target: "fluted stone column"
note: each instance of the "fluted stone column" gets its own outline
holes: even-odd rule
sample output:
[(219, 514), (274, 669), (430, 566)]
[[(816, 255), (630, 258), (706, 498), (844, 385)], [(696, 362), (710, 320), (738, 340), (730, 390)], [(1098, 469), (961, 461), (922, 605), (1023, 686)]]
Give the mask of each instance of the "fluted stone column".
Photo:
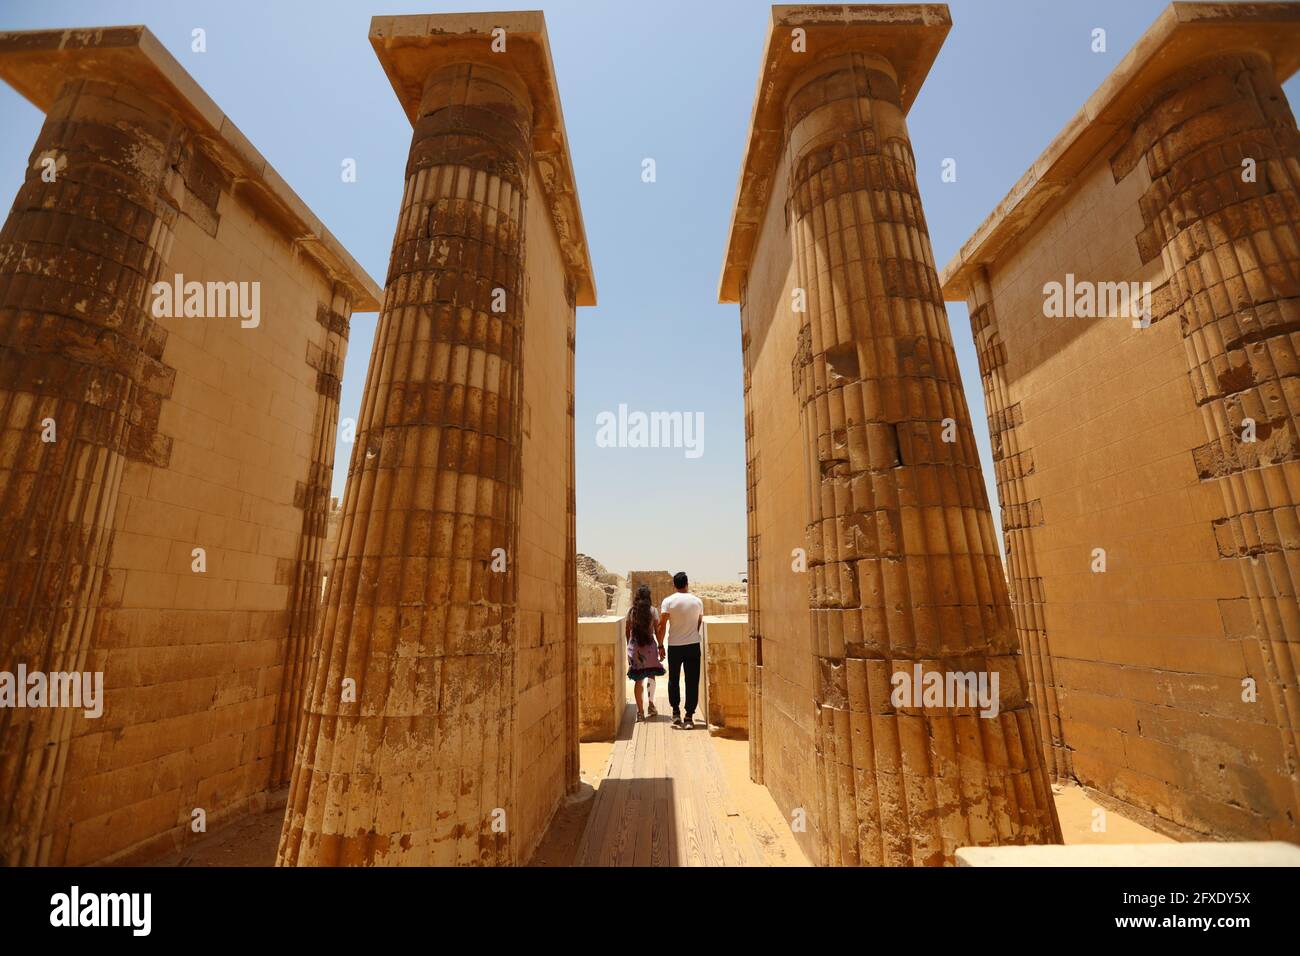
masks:
[(524, 218), (532, 146), (530, 101), (526, 90), (510, 73), (463, 63), (438, 70), (426, 80), (408, 162), (406, 184), (347, 483), (339, 541), (279, 852), (280, 865), (513, 863), (510, 843), (517, 585), (515, 570), (521, 450)]
[[(168, 442), (155, 432), (161, 396), (169, 392), (171, 377), (160, 361), (165, 336), (149, 315), (149, 289), (166, 268), (181, 185), (175, 170), (183, 129), (167, 109), (125, 87), (79, 79), (65, 83), (48, 113), (20, 189), (0, 235), (0, 671), (84, 671), (110, 550), (113, 520), (124, 462), (130, 457), (165, 462)], [(0, 708), (0, 861), (10, 866), (58, 862), (52, 831), (75, 711), (67, 708)]]
[(1278, 808), (1281, 835), (1293, 840), (1300, 831), (1300, 649), (1300, 361), (1300, 133), (1268, 58), (1247, 52), (1193, 62), (1164, 81), (1140, 106), (1128, 139), (1111, 160), (1117, 179), (1144, 161), (1151, 182), (1140, 202), (1147, 228), (1136, 238), (1144, 259), (1162, 254), (1173, 304), (1184, 339), (1192, 391), (1201, 410), (1207, 442), (1193, 453), (1199, 479), (1219, 486), (1225, 516), (1214, 524), (1221, 558), (1237, 562), (1251, 610), (1258, 651), (1245, 647), (1251, 672), (1262, 676), (1259, 698), (1270, 706), (1282, 739), (1284, 787), (1290, 786), (1291, 807)]
[[(810, 599), (816, 672), (814, 696), (820, 857), (823, 864), (924, 865), (949, 864), (960, 845), (1059, 842), (1059, 830), (1014, 630), (1004, 578), (921, 206), (895, 70), (878, 55), (847, 54), (819, 62), (794, 80), (786, 104), (790, 223), (799, 284), (807, 298), (795, 363), (808, 465)], [(996, 717), (981, 718), (976, 707), (899, 707), (891, 705), (891, 674), (913, 674), (914, 663), (926, 671), (998, 673), (1001, 705)], [(955, 441), (942, 440), (946, 423)]]
[(1007, 358), (986, 270), (980, 266), (972, 276), (968, 303), (972, 332), (980, 368), (997, 485), (1002, 509), (1002, 523), (1014, 621), (1027, 666), (1027, 675), (1047, 765), (1053, 781), (1073, 778), (1071, 752), (1066, 746), (1061, 722), (1055, 666), (1047, 635), (1043, 588), (1034, 545), (1035, 527), (1041, 523), (1041, 506), (1026, 494), (1024, 478), (1034, 470), (1033, 449), (1024, 444), (1019, 427), (1022, 421), (1019, 403), (1010, 403), (1010, 391), (1004, 369)]
[(309, 688), (319, 632), (322, 581), (326, 563), (334, 556), (324, 554), (329, 530), (330, 491), (334, 468), (343, 366), (352, 309), (352, 297), (344, 284), (335, 283), (328, 303), (318, 303), (316, 319), (325, 331), (323, 348), (310, 350), (309, 363), (316, 371), (317, 402), (312, 432), (311, 461), (307, 479), (295, 488), (295, 505), (303, 510), (297, 557), (294, 563), (287, 640), (284, 647), (283, 675), (277, 703), (271, 777), (272, 786), (286, 786), (290, 781), (293, 760), (302, 725), (304, 696)]

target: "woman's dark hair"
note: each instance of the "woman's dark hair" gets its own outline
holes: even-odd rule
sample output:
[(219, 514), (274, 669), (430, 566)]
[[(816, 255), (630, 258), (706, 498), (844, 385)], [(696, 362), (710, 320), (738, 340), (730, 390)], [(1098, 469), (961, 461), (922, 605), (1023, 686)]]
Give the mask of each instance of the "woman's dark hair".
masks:
[(634, 602), (629, 614), (632, 627), (632, 635), (637, 644), (644, 645), (653, 641), (651, 593), (648, 585), (640, 584), (637, 589)]

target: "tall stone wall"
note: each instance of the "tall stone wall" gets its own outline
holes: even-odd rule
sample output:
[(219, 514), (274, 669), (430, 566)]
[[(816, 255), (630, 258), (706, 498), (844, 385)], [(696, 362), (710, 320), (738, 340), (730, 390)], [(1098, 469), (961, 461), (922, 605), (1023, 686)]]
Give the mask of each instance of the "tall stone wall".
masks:
[[(807, 491), (802, 458), (798, 394), (793, 386), (792, 365), (800, 318), (789, 306), (798, 281), (784, 213), (785, 191), (777, 190), (768, 201), (740, 302), (747, 385), (747, 472), (751, 535), (748, 583), (751, 660), (749, 727), (752, 777), (765, 784), (789, 820), (799, 811), (809, 814), (810, 795), (817, 791), (809, 755), (813, 749), (813, 664), (808, 607), (808, 575), (798, 571), (797, 549), (805, 549), (806, 510), (797, 504)], [(806, 853), (814, 857), (815, 814), (808, 827), (793, 830)], [(783, 156), (775, 167), (774, 182), (787, 182), (788, 165)]]
[[(297, 245), (307, 230), (290, 222), (297, 199), (280, 186), (268, 187), (234, 157), (214, 129), (194, 122), (193, 81), (163, 61), (161, 80), (144, 81), (152, 37), (137, 27), (108, 32), (116, 51), (98, 59), (87, 54), (100, 34), (27, 36), (23, 56), (60, 56), (68, 79), (52, 94), (26, 177), (0, 235), (0, 406), (8, 410), (0, 459), (0, 595), (0, 669), (103, 673), (103, 715), (86, 716), (82, 709), (0, 709), (0, 858), (10, 864), (80, 864), (142, 858), (201, 835), (198, 829), (264, 807), (288, 774), (283, 758), (296, 731), (292, 698), (313, 626), (341, 371), (352, 304), (374, 286), (366, 277), (333, 275)], [(173, 282), (179, 274), (185, 283), (258, 283), (261, 314), (255, 327), (214, 315), (155, 309), (155, 281)], [(0, 72), (43, 105), (40, 88), (26, 86), (26, 65), (0, 36)]]
[[(526, 861), (540, 839), (554, 809), (577, 778), (578, 729), (576, 555), (570, 522), (574, 513), (572, 443), (574, 308), (572, 290), (567, 284), (555, 229), (543, 203), (528, 206), (524, 355), (524, 392), (523, 469), (527, 479), (521, 492), (519, 548), (519, 640), (516, 657), (518, 708), (516, 747), (517, 762), (517, 859)], [(533, 167), (530, 195), (542, 192), (537, 167)]]
[[(1241, 43), (1258, 43), (1261, 51), (1223, 56), (1209, 24), (1194, 36), (1178, 15), (1201, 16), (1198, 9), (1166, 11), (1143, 42), (1148, 52), (1181, 35), (1178, 56), (1152, 54), (1164, 75), (1139, 60), (1106, 84), (1086, 119), (1068, 127), (1035, 167), (1040, 182), (1023, 196), (1032, 214), (1011, 210), (981, 233), (994, 239), (948, 268), (948, 284), (967, 301), (983, 378), (1018, 630), (1026, 650), (1048, 761), (1056, 777), (1076, 780), (1130, 808), (1149, 823), (1183, 838), (1298, 840), (1295, 644), (1299, 615), (1294, 557), (1300, 552), (1293, 479), (1298, 455), (1295, 340), (1300, 252), (1296, 125), (1265, 49), (1299, 30), (1295, 8), (1266, 4), (1209, 11)], [(1084, 316), (1047, 317), (1044, 285), (1068, 280), (1076, 286), (1150, 282), (1149, 328), (1125, 297)]]

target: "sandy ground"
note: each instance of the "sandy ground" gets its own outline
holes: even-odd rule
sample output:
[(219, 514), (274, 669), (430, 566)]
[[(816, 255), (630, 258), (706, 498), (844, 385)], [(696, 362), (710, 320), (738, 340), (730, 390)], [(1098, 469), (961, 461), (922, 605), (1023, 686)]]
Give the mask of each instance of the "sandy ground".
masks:
[(1178, 842), (1171, 838), (1122, 816), (1114, 810), (1107, 810), (1090, 798), (1082, 788), (1072, 785), (1053, 785), (1054, 798), (1065, 844), (1141, 844)]
[(612, 742), (579, 743), (579, 766), (581, 783), (579, 792), (566, 799), (557, 810), (548, 829), (528, 864), (534, 867), (571, 867), (593, 804), (595, 792), (608, 769), (614, 746)]
[(282, 807), (242, 819), (213, 832), (177, 851), (171, 851), (147, 865), (162, 867), (188, 866), (193, 867), (273, 867), (284, 815)]
[[(768, 789), (749, 780), (748, 741), (715, 729), (709, 733), (734, 800), (770, 866), (810, 866), (808, 861)], [(244, 867), (273, 865), (283, 817), (283, 808), (243, 819), (210, 834), (178, 851), (173, 851), (149, 863), (153, 866), (219, 866)], [(580, 790), (561, 805), (528, 866), (570, 867), (600, 783), (608, 769), (614, 746), (612, 742), (580, 743)], [(1098, 804), (1076, 785), (1053, 786), (1065, 844), (1136, 844), (1177, 842)]]
[(731, 795), (763, 852), (768, 866), (810, 866), (811, 864), (796, 840), (789, 824), (765, 786), (753, 782), (749, 776), (749, 745), (747, 739), (728, 736), (721, 731), (711, 731), (712, 743), (719, 757)]

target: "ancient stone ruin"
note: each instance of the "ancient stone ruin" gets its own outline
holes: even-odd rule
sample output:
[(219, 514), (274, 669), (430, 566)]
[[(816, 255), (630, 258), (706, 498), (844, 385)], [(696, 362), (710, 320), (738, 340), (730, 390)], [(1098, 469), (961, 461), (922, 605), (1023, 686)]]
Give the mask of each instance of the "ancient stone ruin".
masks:
[[(197, 810), (210, 826), (260, 808), (288, 780), (318, 608), (323, 539), (350, 314), (377, 309), (382, 292), (147, 29), (0, 34), (0, 75), (47, 115), (0, 239), (0, 672), (102, 673), (102, 715), (88, 720), (85, 708), (0, 707), (0, 860), (7, 864), (78, 864), (148, 855), (188, 830)], [(185, 284), (182, 308), (159, 308), (151, 290), (158, 281)], [(236, 281), (257, 287), (257, 313), (251, 295), (222, 297)]]
[[(744, 582), (691, 583), (706, 605), (700, 732), (630, 718), (622, 613), (641, 582), (657, 604), (672, 591), (671, 570), (612, 571), (577, 550), (574, 407), (576, 308), (595, 304), (594, 280), (545, 21), (537, 12), (375, 17), (368, 39), (413, 129), (388, 273), (381, 289), (145, 27), (0, 33), (0, 76), (46, 115), (0, 238), (0, 862), (9, 865), (135, 864), (190, 847), (231, 821), (272, 820), (261, 865), (521, 865), (548, 853), (583, 799), (590, 817), (567, 842), (568, 863), (754, 865), (782, 839), (820, 865), (942, 866), (975, 849), (1063, 841), (1053, 785), (1077, 784), (1099, 803), (1183, 841), (1300, 840), (1298, 717), (1300, 409), (1300, 136), (1280, 85), (1300, 67), (1300, 4), (1172, 3), (941, 272), (933, 259), (907, 117), (953, 23), (944, 4), (777, 6), (771, 10), (717, 298), (739, 304), (743, 348), (748, 568)], [(353, 312), (379, 312), (342, 500), (330, 498), (343, 366)], [(1001, 508), (998, 540), (944, 302), (965, 302), (978, 355)], [(733, 736), (778, 824), (761, 839), (733, 809), (715, 741)], [(602, 788), (585, 779), (581, 744), (608, 749)], [(628, 802), (649, 807), (644, 830), (629, 828)]]
[[(373, 20), (370, 39), (414, 127), (404, 194), (343, 508), (340, 535), (310, 684), (279, 856), (281, 865), (505, 864), (526, 862), (560, 799), (577, 785), (577, 665), (572, 392), (575, 306), (594, 304), (594, 291), (544, 24), (539, 14), (438, 17), (383, 17)], [(491, 30), (507, 31), (508, 54), (492, 51)]]
[[(807, 813), (809, 851), (821, 864), (929, 865), (951, 861), (957, 846), (1061, 841), (998, 549), (918, 192), (905, 116), (950, 26), (946, 6), (920, 7), (774, 8), (722, 276), (720, 299), (740, 302), (744, 356), (750, 523), (751, 771), (786, 808)], [(989, 720), (973, 700), (923, 708), (919, 699), (895, 703), (892, 674), (997, 674), (1001, 705)], [(802, 437), (803, 456), (781, 455), (791, 431)]]
[(986, 398), (1018, 633), (1028, 667), (1041, 739), (1052, 778), (1077, 780), (1184, 838), (1300, 840), (1300, 700), (1297, 696), (1300, 556), (1300, 367), (1295, 356), (1300, 308), (1300, 138), (1280, 85), (1300, 64), (1300, 6), (1278, 3), (1231, 5), (1191, 3), (1169, 6), (1135, 48), (946, 267), (941, 278), (945, 299), (967, 302)]
[(609, 571), (598, 560), (578, 552), (576, 560), (579, 617), (596, 617), (619, 612), (622, 604), (626, 604), (627, 581), (624, 577)]

